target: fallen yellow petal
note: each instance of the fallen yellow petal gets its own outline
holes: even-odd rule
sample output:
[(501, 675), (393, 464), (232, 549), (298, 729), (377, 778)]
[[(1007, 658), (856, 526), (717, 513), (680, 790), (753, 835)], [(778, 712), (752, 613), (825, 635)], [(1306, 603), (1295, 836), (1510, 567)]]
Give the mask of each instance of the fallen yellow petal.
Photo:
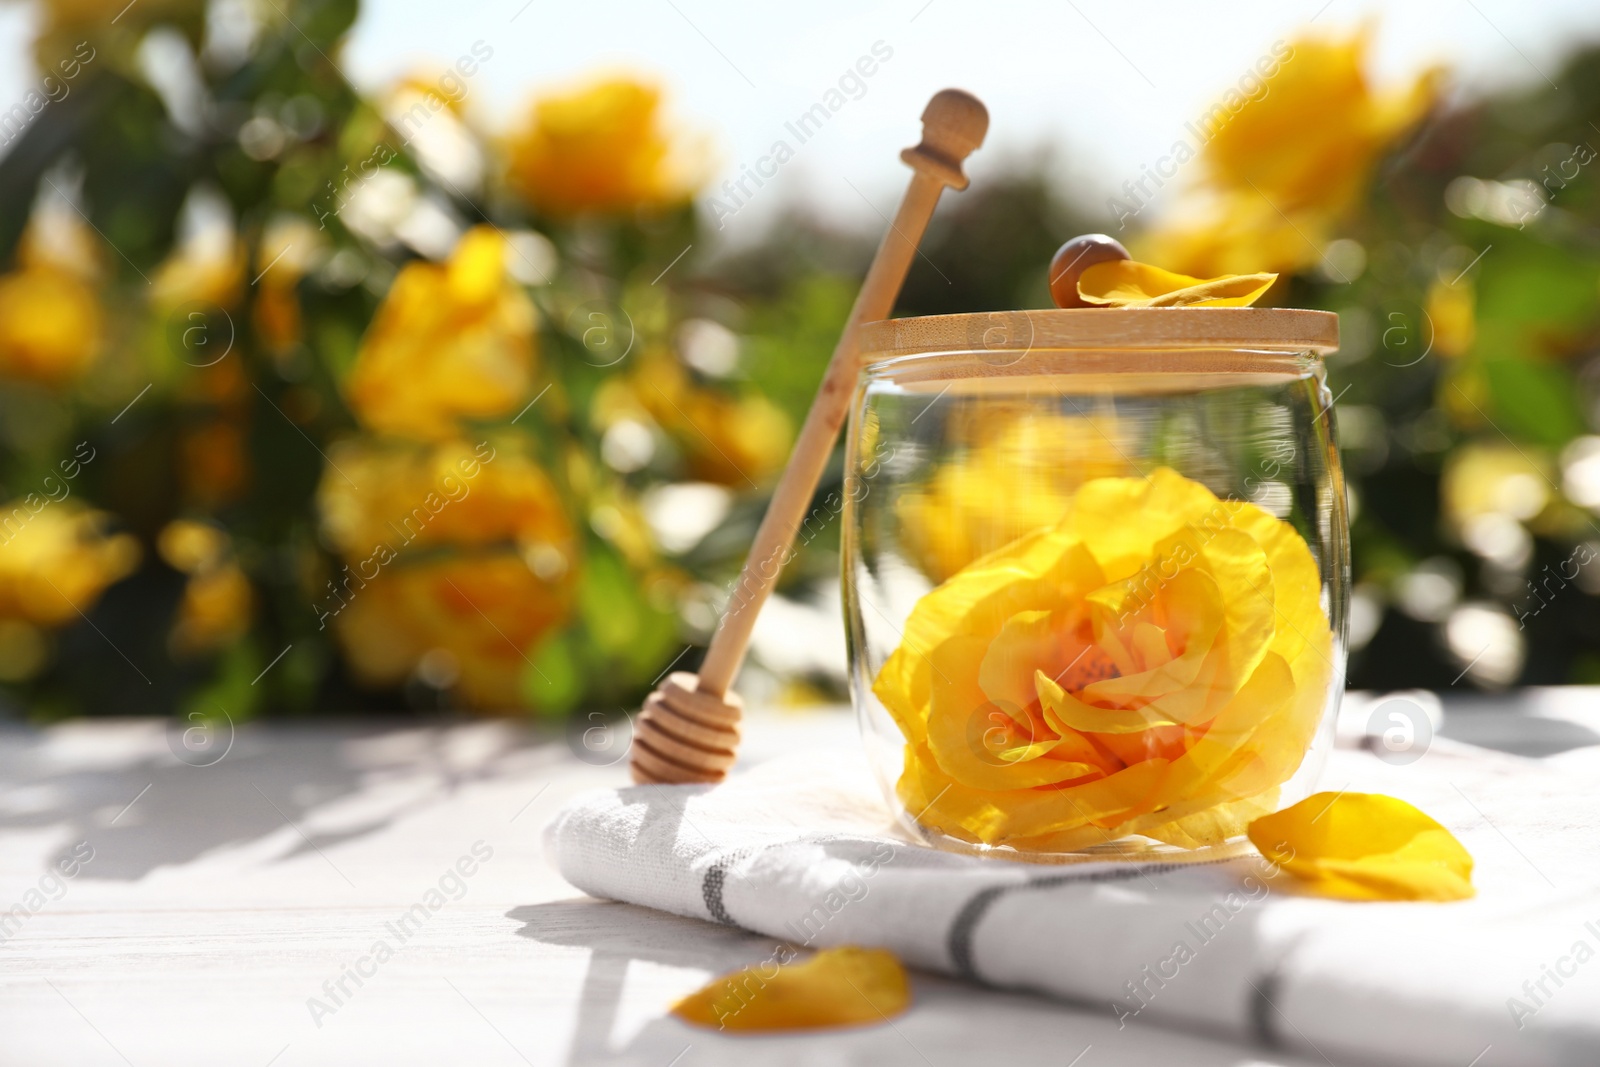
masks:
[(1247, 828), (1249, 838), (1265, 857), (1299, 878), (1319, 894), (1351, 900), (1461, 900), (1476, 895), (1471, 883), (1472, 857), (1445, 827), (1403, 800), (1381, 795), (1323, 792), (1314, 795), (1282, 811), (1256, 819)]
[(726, 1030), (765, 1031), (871, 1025), (902, 1013), (910, 1003), (910, 985), (900, 960), (886, 950), (843, 946), (820, 951), (804, 962), (783, 965), (771, 960), (717, 979), (673, 1005), (672, 1012), (689, 1023)]
[(1079, 296), (1089, 304), (1116, 307), (1175, 307), (1179, 306), (1240, 307), (1250, 306), (1268, 290), (1279, 275), (1271, 273), (1224, 275), (1210, 279), (1199, 279), (1130, 260), (1114, 260), (1097, 264), (1084, 270), (1078, 282)]

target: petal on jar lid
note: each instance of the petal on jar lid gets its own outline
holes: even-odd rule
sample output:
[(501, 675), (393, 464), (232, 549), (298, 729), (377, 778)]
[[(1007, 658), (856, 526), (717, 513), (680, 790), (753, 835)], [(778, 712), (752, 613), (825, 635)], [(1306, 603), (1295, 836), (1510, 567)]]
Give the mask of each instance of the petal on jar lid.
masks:
[(1113, 307), (1249, 307), (1274, 284), (1279, 275), (1272, 273), (1225, 275), (1210, 279), (1199, 279), (1131, 260), (1114, 260), (1096, 264), (1084, 270), (1078, 282), (1078, 295), (1088, 304)]
[(1302, 880), (1315, 893), (1350, 900), (1461, 900), (1476, 895), (1470, 879), (1474, 863), (1469, 853), (1446, 828), (1407, 802), (1381, 794), (1323, 793), (1314, 795), (1282, 811), (1253, 821), (1247, 835), (1265, 857)]

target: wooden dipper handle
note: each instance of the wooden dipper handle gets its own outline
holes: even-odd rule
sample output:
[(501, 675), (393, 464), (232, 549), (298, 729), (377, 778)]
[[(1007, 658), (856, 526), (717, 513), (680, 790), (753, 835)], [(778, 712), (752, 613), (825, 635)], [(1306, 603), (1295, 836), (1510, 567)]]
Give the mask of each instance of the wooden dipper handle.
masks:
[(974, 96), (951, 88), (935, 94), (922, 114), (923, 140), (900, 157), (915, 171), (896, 215), (879, 246), (757, 534), (739, 580), (698, 675), (676, 671), (647, 700), (634, 726), (631, 765), (636, 782), (720, 782), (733, 762), (737, 750), (742, 704), (728, 689), (743, 660), (758, 612), (775, 585), (849, 409), (859, 370), (858, 326), (888, 317), (944, 186), (962, 190), (969, 185), (961, 164), (982, 143), (989, 123), (986, 109)]

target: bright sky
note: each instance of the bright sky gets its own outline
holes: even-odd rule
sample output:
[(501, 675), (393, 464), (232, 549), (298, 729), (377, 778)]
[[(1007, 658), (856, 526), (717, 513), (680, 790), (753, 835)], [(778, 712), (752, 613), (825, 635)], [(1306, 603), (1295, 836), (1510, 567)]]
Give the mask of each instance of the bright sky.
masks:
[[(849, 222), (873, 217), (862, 196), (888, 211), (906, 178), (897, 151), (917, 140), (919, 111), (932, 91), (952, 84), (975, 92), (991, 109), (990, 140), (968, 167), (977, 182), (1041, 147), (1053, 151), (1062, 181), (1097, 205), (1168, 150), (1181, 131), (1274, 44), (1315, 18), (1316, 28), (1347, 29), (1371, 18), (1376, 30), (1376, 74), (1383, 81), (1443, 60), (1458, 70), (1458, 84), (1472, 89), (1535, 82), (1556, 74), (1564, 51), (1578, 41), (1600, 39), (1600, 6), (1592, 0), (1423, 0), (1387, 5), (1371, 0), (1215, 0), (1204, 5), (1161, 0), (1143, 4), (1080, 0), (810, 0), (802, 5), (740, 0), (513, 0), (369, 0), (341, 62), (356, 83), (377, 88), (411, 68), (452, 62), (480, 40), (494, 52), (470, 83), (471, 102), (492, 125), (509, 121), (536, 89), (565, 83), (600, 66), (652, 73), (668, 85), (676, 114), (714, 139), (725, 178), (767, 153), (786, 123), (816, 103), (873, 45), (893, 53), (850, 99), (726, 228), (733, 239), (755, 236), (773, 209), (789, 199), (815, 202)], [(31, 77), (25, 52), (32, 16), (24, 6), (0, 5), (0, 102), (21, 97)]]

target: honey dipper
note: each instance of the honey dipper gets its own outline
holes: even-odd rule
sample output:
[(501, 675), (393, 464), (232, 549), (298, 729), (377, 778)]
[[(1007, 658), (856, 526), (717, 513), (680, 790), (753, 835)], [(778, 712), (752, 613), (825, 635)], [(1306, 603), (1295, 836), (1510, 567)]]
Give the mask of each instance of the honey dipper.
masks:
[(892, 224), (880, 243), (747, 558), (739, 582), (697, 674), (675, 671), (647, 698), (634, 726), (630, 760), (634, 781), (644, 783), (716, 782), (722, 780), (736, 758), (743, 702), (729, 688), (743, 660), (758, 612), (774, 586), (834, 445), (856, 385), (859, 366), (858, 326), (889, 317), (920, 241), (944, 187), (962, 190), (969, 185), (961, 164), (982, 143), (989, 123), (986, 109), (973, 95), (949, 88), (934, 95), (922, 114), (922, 142), (901, 152), (901, 159), (915, 171)]

